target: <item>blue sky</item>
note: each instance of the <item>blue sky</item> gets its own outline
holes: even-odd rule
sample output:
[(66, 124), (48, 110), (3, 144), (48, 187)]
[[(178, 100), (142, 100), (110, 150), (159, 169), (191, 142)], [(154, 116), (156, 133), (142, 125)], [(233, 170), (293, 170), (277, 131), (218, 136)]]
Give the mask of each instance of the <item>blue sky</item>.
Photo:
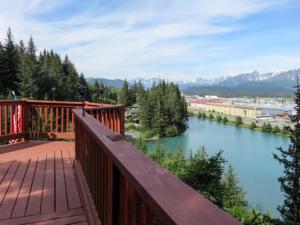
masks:
[(208, 79), (257, 70), (261, 72), (278, 71), (300, 68), (300, 0), (156, 0), (50, 0), (15, 0), (13, 4), (8, 0), (0, 0), (0, 41), (4, 41), (6, 29), (10, 26), (15, 34), (15, 40), (28, 40), (29, 35), (33, 35), (39, 51), (43, 48), (53, 49), (62, 54), (68, 54), (76, 65), (78, 70), (87, 76), (113, 78), (161, 77), (171, 80), (192, 80), (199, 77)]

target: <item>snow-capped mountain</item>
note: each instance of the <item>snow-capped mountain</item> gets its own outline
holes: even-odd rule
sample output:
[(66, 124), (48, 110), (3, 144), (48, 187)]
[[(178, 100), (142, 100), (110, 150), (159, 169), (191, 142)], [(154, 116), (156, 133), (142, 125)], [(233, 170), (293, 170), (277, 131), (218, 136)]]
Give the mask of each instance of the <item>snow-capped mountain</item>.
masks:
[[(181, 90), (188, 93), (210, 94), (217, 95), (236, 96), (240, 95), (267, 96), (293, 96), (293, 88), (296, 84), (297, 77), (300, 77), (300, 69), (296, 69), (283, 72), (279, 72), (259, 73), (257, 70), (250, 73), (245, 73), (234, 76), (224, 76), (213, 79), (208, 79), (198, 78), (192, 81), (183, 80), (174, 82), (178, 84)], [(112, 80), (100, 78), (89, 78), (89, 82), (95, 82), (97, 80), (108, 86), (120, 88), (123, 84), (124, 80), (112, 79)], [(163, 78), (153, 77), (155, 78), (139, 78), (128, 81), (131, 86), (135, 82), (141, 81), (146, 88), (150, 88), (154, 83), (159, 83)]]
[(190, 85), (185, 85), (182, 89), (183, 91), (188, 92), (209, 94), (230, 95), (251, 95), (274, 96), (278, 95), (283, 96), (291, 96), (293, 93), (293, 88), (296, 84), (297, 77), (300, 77), (300, 69), (282, 72), (278, 72), (260, 73), (258, 71), (254, 71), (251, 73), (247, 73), (241, 74), (234, 76), (228, 77), (220, 81), (213, 80), (211, 85), (205, 85), (202, 83), (190, 83)]

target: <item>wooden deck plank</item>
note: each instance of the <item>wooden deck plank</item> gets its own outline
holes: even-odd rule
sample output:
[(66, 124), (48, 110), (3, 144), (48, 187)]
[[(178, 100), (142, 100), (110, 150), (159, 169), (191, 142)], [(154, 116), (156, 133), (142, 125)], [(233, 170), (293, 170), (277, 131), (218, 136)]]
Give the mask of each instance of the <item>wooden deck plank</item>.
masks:
[(55, 160), (55, 156), (54, 152), (52, 152), (47, 154), (46, 168), (45, 173), (45, 178), (43, 192), (42, 202), (41, 213), (43, 214), (53, 212), (55, 211), (55, 168), (54, 164)]
[(39, 142), (35, 143), (31, 143), (11, 145), (1, 148), (0, 153), (0, 224), (16, 225), (27, 224), (53, 224), (57, 225), (64, 224), (70, 224), (85, 225), (89, 224), (86, 211), (83, 207), (80, 190), (78, 186), (78, 182), (73, 164), (73, 161), (75, 156), (74, 143), (70, 142)]
[(31, 225), (69, 225), (80, 222), (86, 222), (86, 218), (84, 214), (80, 215), (74, 216), (64, 218), (60, 218), (53, 220), (43, 221), (41, 222), (31, 223)]
[(0, 210), (0, 219), (5, 219), (10, 218), (10, 217), (12, 213), (22, 184), (28, 167), (30, 161), (26, 162), (21, 162), (19, 167), (18, 168), (16, 173), (10, 186), (1, 205)]
[(36, 215), (40, 213), (41, 209), (41, 205), (43, 188), (45, 171), (46, 157), (47, 156), (40, 156), (38, 160), (38, 162), (34, 178), (32, 186), (28, 203), (25, 215), (27, 216), (32, 215)]
[(4, 198), (9, 188), (13, 178), (15, 174), (20, 163), (16, 161), (13, 161), (1, 184), (0, 187), (0, 203), (2, 204)]
[(1, 184), (5, 176), (8, 171), (11, 164), (10, 162), (3, 162), (5, 163), (0, 163), (0, 184)]
[(31, 186), (32, 186), (33, 179), (37, 164), (37, 160), (31, 160), (24, 179), (23, 183), (16, 202), (13, 212), (11, 217), (13, 218), (25, 216), (27, 203), (30, 195)]
[(12, 219), (8, 220), (0, 220), (0, 224), (5, 224), (9, 225), (11, 224), (15, 225), (28, 224), (36, 222), (49, 221), (54, 220), (60, 218), (73, 217), (71, 216), (83, 215), (84, 213), (83, 209), (81, 207), (80, 209), (76, 209), (72, 210), (58, 212), (40, 215), (29, 216), (25, 217)]
[(69, 157), (69, 155), (67, 151), (61, 151), (65, 153), (65, 158), (63, 154), (62, 154), (64, 170), (66, 182), (67, 195), (68, 203), (68, 208), (71, 209), (82, 207), (79, 194), (75, 178), (74, 173), (74, 171), (72, 167), (72, 163)]
[(56, 211), (63, 211), (67, 210), (67, 200), (65, 180), (63, 168), (63, 163), (61, 155), (61, 153), (56, 153), (55, 156), (55, 175), (56, 180), (55, 184), (56, 207)]

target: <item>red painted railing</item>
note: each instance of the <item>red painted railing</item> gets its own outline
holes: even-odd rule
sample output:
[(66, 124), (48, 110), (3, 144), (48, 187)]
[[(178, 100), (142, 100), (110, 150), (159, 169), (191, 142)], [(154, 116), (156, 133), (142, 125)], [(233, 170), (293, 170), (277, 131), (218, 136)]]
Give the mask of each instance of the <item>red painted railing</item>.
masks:
[[(83, 116), (81, 110), (74, 109), (76, 126), (75, 131), (75, 148), (76, 158), (80, 163), (91, 192), (98, 214), (103, 225), (152, 225), (156, 224), (165, 225), (239, 225), (241, 224), (197, 192), (161, 167), (137, 150), (131, 145), (102, 124), (97, 122), (91, 115), (87, 115)], [(97, 114), (93, 116), (97, 118)]]
[[(74, 113), (72, 111), (73, 108), (82, 108), (83, 104), (86, 112), (91, 114), (106, 126), (115, 132), (124, 133), (124, 107), (120, 105), (112, 106), (114, 105), (101, 104), (86, 102), (82, 103), (78, 102), (48, 101), (22, 100), (12, 101), (14, 100), (5, 100), (0, 102), (0, 142), (6, 141), (18, 138), (18, 139), (39, 138), (51, 138), (74, 139), (75, 137), (74, 131), (75, 131)], [(18, 111), (16, 106), (21, 107), (22, 124), (20, 129), (16, 133), (13, 129), (13, 121), (14, 117), (18, 117)], [(19, 127), (20, 121), (16, 121)]]

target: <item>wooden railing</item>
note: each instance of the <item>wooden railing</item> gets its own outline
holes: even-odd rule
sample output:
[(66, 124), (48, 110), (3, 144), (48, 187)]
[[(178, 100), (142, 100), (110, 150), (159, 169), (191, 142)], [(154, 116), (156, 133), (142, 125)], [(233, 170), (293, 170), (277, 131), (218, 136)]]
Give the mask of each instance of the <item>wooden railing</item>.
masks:
[(76, 160), (80, 163), (91, 192), (98, 214), (103, 225), (150, 225), (154, 224), (167, 225), (239, 225), (241, 224), (197, 192), (161, 167), (137, 150), (130, 144), (121, 138), (90, 115), (83, 116), (80, 110), (74, 108), (76, 126), (75, 131), (75, 148)]
[(1, 101), (0, 102), (0, 142), (15, 139), (19, 139), (26, 138), (27, 134), (27, 123), (26, 121), (22, 119), (21, 122), (17, 122), (19, 128), (22, 128), (17, 130), (17, 132), (14, 131), (14, 125), (13, 121), (14, 117), (13, 115), (15, 114), (17, 119), (19, 113), (22, 117), (27, 114), (27, 109), (26, 102), (21, 100), (14, 101), (8, 100), (3, 100)]
[[(82, 108), (83, 105), (86, 112), (91, 114), (106, 126), (115, 132), (124, 133), (124, 107), (121, 105), (112, 106), (112, 105), (84, 102), (45, 101), (27, 100), (19, 100), (15, 101), (11, 100), (0, 101), (0, 142), (7, 141), (14, 139), (50, 138), (75, 139), (75, 126), (73, 108)], [(17, 129), (13, 129), (16, 125)]]

